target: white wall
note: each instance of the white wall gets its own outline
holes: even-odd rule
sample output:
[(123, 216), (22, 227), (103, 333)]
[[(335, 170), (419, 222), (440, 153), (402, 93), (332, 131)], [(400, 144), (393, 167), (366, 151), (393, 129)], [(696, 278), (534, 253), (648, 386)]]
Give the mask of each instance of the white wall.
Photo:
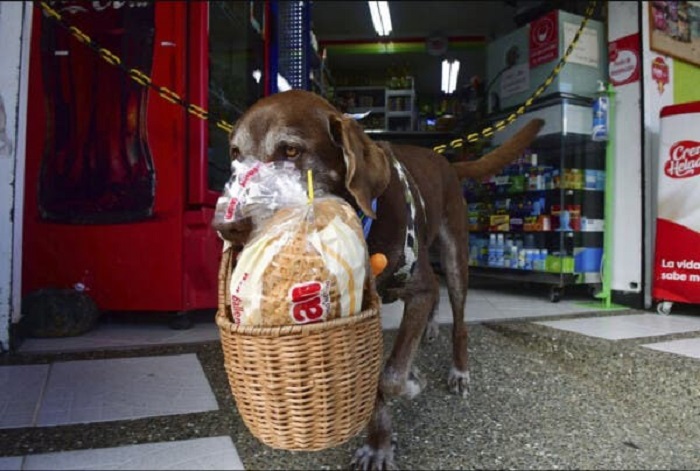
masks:
[[(608, 32), (610, 41), (640, 31), (642, 72), (641, 81), (617, 87), (615, 131), (617, 137), (615, 156), (616, 169), (615, 188), (615, 230), (613, 246), (613, 269), (612, 290), (634, 291), (629, 284), (644, 279), (643, 288), (644, 306), (651, 309), (653, 302), (651, 295), (654, 251), (659, 134), (659, 113), (662, 107), (673, 104), (673, 58), (651, 51), (649, 41), (649, 2), (612, 1), (608, 3)], [(669, 81), (661, 91), (652, 76), (652, 63), (658, 57), (663, 58), (669, 70)], [(642, 254), (645, 262), (640, 262)]]
[[(642, 158), (641, 123), (641, 82), (638, 81), (615, 87), (615, 117), (614, 126), (615, 140), (614, 163), (615, 167), (613, 220), (614, 224), (612, 249), (605, 252), (612, 257), (612, 279), (611, 288), (616, 291), (640, 293), (643, 288), (643, 268), (640, 255), (643, 249), (642, 190), (643, 181), (642, 176), (643, 162)], [(612, 1), (608, 3), (608, 39), (611, 42), (638, 32), (638, 2)]]
[(0, 6), (0, 99), (4, 113), (0, 109), (0, 352), (5, 351), (9, 348), (9, 334), (10, 324), (19, 320), (20, 310), (21, 238), (24, 171), (24, 158), (26, 118), (26, 92), (28, 81), (28, 52), (32, 7), (30, 2), (15, 2), (1, 1)]
[[(673, 79), (673, 61), (671, 57), (651, 51), (649, 37), (649, 1), (643, 1), (642, 7), (643, 68), (644, 92), (644, 151), (645, 172), (648, 177), (645, 183), (644, 213), (647, 221), (644, 234), (645, 238), (648, 242), (645, 248), (645, 276), (648, 281), (645, 291), (645, 307), (652, 307), (651, 289), (652, 285), (655, 232), (656, 205), (658, 185), (658, 169), (659, 135), (660, 125), (659, 114), (662, 107), (673, 104), (674, 100)], [(658, 57), (663, 58), (669, 69), (669, 83), (665, 85), (663, 92), (659, 91), (652, 77), (652, 62)]]

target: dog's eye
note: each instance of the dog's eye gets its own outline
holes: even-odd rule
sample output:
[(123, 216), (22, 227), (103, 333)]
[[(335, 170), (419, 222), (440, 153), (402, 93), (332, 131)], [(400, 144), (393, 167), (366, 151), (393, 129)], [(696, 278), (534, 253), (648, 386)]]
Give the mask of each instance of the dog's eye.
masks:
[(235, 146), (231, 146), (230, 151), (230, 159), (232, 160), (236, 160), (240, 158), (241, 153), (239, 148)]
[(291, 159), (296, 159), (300, 154), (301, 153), (299, 149), (295, 147), (288, 145), (284, 147), (284, 153), (286, 158)]

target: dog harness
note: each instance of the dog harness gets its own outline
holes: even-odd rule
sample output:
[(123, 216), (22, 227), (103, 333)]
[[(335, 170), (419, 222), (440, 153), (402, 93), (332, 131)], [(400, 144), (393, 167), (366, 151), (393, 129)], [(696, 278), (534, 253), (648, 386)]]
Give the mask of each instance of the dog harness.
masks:
[[(399, 268), (393, 275), (393, 282), (402, 284), (407, 281), (414, 270), (418, 259), (418, 238), (416, 232), (416, 223), (417, 213), (416, 200), (411, 189), (412, 185), (418, 195), (418, 202), (423, 210), (425, 206), (422, 196), (418, 188), (415, 184), (411, 185), (409, 181), (410, 175), (402, 164), (395, 158), (388, 145), (380, 145), (391, 157), (393, 167), (396, 171), (403, 188), (406, 202), (407, 216), (407, 221), (403, 252), (404, 256), (403, 264)], [(363, 213), (361, 209), (357, 211), (362, 224), (365, 239), (367, 239), (371, 229), (372, 219)], [(371, 203), (373, 210), (376, 214), (377, 199), (375, 198)]]
[[(404, 263), (394, 274), (395, 281), (403, 283), (408, 280), (410, 276), (413, 272), (417, 263), (418, 255), (418, 238), (416, 232), (416, 223), (417, 213), (416, 202), (413, 195), (409, 181), (410, 176), (402, 164), (392, 155), (392, 163), (397, 172), (404, 189), (407, 211), (407, 221), (404, 245)], [(424, 201), (415, 183), (413, 187), (418, 194), (418, 198), (422, 209), (424, 209)]]

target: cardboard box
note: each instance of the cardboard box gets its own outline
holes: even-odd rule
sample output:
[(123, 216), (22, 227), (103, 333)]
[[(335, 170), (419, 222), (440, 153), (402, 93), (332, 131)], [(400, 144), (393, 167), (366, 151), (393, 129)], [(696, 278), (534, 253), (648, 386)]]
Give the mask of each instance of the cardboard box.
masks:
[(510, 226), (509, 219), (510, 221), (510, 216), (506, 214), (502, 214), (500, 215), (490, 215), (490, 221), (489, 230), (498, 232), (501, 231), (506, 232), (510, 230)]
[[(497, 94), (501, 110), (519, 106), (544, 82), (564, 54), (571, 40), (580, 26), (583, 17), (559, 10), (555, 10), (506, 35), (487, 44), (487, 84), (500, 75), (490, 92)], [(607, 80), (608, 57), (605, 26), (600, 21), (590, 20), (567, 64), (543, 94), (568, 93), (594, 98), (598, 80)], [(490, 112), (498, 111), (491, 105)]]

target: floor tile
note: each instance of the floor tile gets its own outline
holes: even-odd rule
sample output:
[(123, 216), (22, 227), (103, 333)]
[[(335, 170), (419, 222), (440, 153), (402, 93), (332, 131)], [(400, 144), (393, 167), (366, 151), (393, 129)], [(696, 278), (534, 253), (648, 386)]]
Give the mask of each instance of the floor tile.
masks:
[(33, 426), (36, 413), (46, 384), (46, 380), (49, 372), (49, 365), (20, 365), (16, 366), (0, 366), (0, 428), (12, 428)]
[(122, 447), (61, 452), (27, 456), (23, 469), (28, 470), (177, 470), (244, 470), (243, 465), (230, 437), (226, 436), (160, 443), (132, 445)]
[(662, 316), (654, 314), (634, 314), (630, 315), (585, 318), (540, 322), (536, 323), (559, 329), (574, 332), (589, 336), (614, 340), (665, 335), (695, 331), (700, 331), (700, 317), (682, 316)]
[(0, 471), (20, 471), (22, 468), (22, 463), (24, 458), (20, 456), (21, 457), (0, 457)]
[(25, 353), (50, 352), (59, 351), (63, 352), (122, 348), (127, 347), (141, 347), (171, 344), (183, 344), (218, 340), (218, 330), (213, 319), (211, 323), (197, 323), (189, 330), (174, 330), (163, 324), (100, 324), (95, 329), (80, 336), (61, 338), (34, 338), (26, 339), (20, 347), (18, 352)]
[(217, 403), (200, 363), (194, 353), (185, 355), (63, 362), (52, 365), (43, 401), (38, 416), (37, 425), (44, 426), (108, 421), (208, 411), (218, 409)]
[(644, 347), (665, 352), (673, 353), (684, 356), (700, 359), (700, 338), (692, 338), (690, 339), (682, 339), (643, 345)]
[[(547, 298), (519, 293), (509, 292), (493, 289), (483, 289), (471, 288), (468, 293), (465, 311), (466, 315), (466, 321), (470, 323), (519, 319), (557, 315), (576, 314), (595, 311), (597, 307), (593, 306), (582, 305), (580, 300), (563, 300), (558, 303), (552, 303)], [(399, 326), (403, 312), (403, 302), (399, 301), (394, 303), (382, 305), (382, 325), (384, 329), (395, 329)], [(446, 286), (440, 286), (440, 298), (437, 319), (440, 324), (451, 324), (453, 320)]]

